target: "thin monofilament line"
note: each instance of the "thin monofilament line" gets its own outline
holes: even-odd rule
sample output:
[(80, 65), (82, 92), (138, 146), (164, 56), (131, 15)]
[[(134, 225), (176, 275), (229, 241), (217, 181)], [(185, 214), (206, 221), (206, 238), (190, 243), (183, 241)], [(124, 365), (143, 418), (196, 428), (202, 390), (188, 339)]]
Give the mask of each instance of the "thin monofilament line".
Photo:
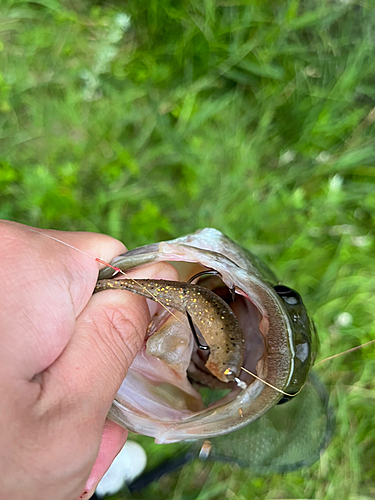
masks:
[[(55, 237), (48, 234), (44, 233), (41, 232), (36, 229), (29, 226), (22, 226), (29, 231), (48, 238), (66, 246), (85, 255), (86, 256), (90, 257), (91, 259), (98, 260), (96, 257), (78, 248)], [(11, 221), (4, 220), (1, 222), (4, 222), (12, 226), (18, 226), (18, 224), (16, 224)]]
[[(34, 229), (27, 226), (27, 229), (33, 232), (46, 237), (64, 245), (70, 248), (83, 254), (84, 255), (89, 257), (95, 260), (99, 261), (99, 259), (98, 259), (92, 255), (70, 244), (52, 236), (48, 234), (42, 233)], [(104, 264), (109, 265), (103, 261), (100, 261)], [(113, 266), (108, 266), (111, 267)]]
[(274, 386), (268, 382), (262, 379), (255, 374), (243, 367), (241, 367), (242, 370), (251, 375), (255, 378), (263, 383), (276, 391), (281, 393), (289, 397), (294, 397), (300, 393), (303, 387), (304, 386), (301, 387), (297, 393), (293, 394), (286, 393), (285, 391)]
[[(46, 233), (43, 233), (29, 226), (22, 226), (30, 231), (53, 240), (74, 250), (79, 252), (88, 257), (108, 267), (113, 269), (122, 274), (128, 279), (129, 279), (148, 292), (152, 298), (154, 300), (158, 303), (181, 324), (188, 329), (188, 326), (181, 321), (174, 313), (158, 300), (158, 298), (151, 293), (147, 288), (142, 286), (137, 280), (128, 275), (122, 270), (74, 246)], [(333, 355), (322, 360), (315, 364), (315, 367), (325, 362), (362, 348), (368, 345), (375, 343), (375, 338), (363, 344)], [(289, 394), (267, 382), (243, 367), (241, 369), (275, 390), (289, 397), (293, 397), (299, 393), (302, 389), (295, 394)], [(12, 221), (3, 220), (2, 222), (14, 226), (19, 226)]]
[[(43, 233), (35, 229), (28, 226), (25, 226), (28, 230), (35, 233), (53, 240), (85, 255), (106, 266), (113, 269), (122, 274), (128, 279), (130, 279), (144, 290), (149, 293), (153, 300), (157, 302), (170, 314), (185, 327), (188, 328), (172, 311), (159, 301), (157, 297), (152, 294), (147, 288), (143, 286), (135, 279), (125, 273), (124, 271), (117, 267), (110, 264), (105, 261), (94, 256), (64, 241), (45, 233)], [(11, 225), (15, 225), (10, 221), (4, 221)]]
[(371, 344), (375, 343), (375, 339), (373, 339), (361, 345), (356, 346), (347, 350), (328, 357), (320, 361), (313, 366), (317, 366), (325, 362), (336, 358), (351, 352), (355, 351), (364, 347)]
[[(364, 347), (371, 344), (375, 343), (375, 338), (361, 345), (359, 345), (347, 350), (336, 354), (326, 358), (318, 362), (313, 366), (317, 366), (323, 363), (341, 356), (351, 352), (355, 351)], [(289, 394), (267, 382), (248, 370), (241, 366), (241, 369), (251, 375), (258, 380), (277, 391), (289, 397), (294, 397), (300, 393), (303, 388), (303, 385), (296, 394)]]

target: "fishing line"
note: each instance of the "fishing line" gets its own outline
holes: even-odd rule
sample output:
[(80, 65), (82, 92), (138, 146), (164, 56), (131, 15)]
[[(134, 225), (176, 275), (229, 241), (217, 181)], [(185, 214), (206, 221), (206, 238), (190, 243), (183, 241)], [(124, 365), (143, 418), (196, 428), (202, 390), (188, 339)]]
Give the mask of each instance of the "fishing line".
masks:
[[(78, 248), (48, 234), (44, 233), (41, 232), (31, 227), (27, 226), (21, 226), (31, 232), (33, 232), (39, 235), (46, 237), (64, 245), (85, 255), (95, 260), (99, 261), (103, 264), (103, 261), (101, 261), (92, 255)], [(18, 224), (16, 224), (11, 221), (4, 220), (1, 222), (4, 222), (12, 226), (17, 227), (18, 227)]]
[(289, 397), (294, 397), (300, 393), (303, 388), (303, 385), (299, 390), (299, 391), (294, 394), (290, 394), (285, 392), (281, 389), (278, 388), (274, 386), (268, 382), (262, 379), (255, 374), (243, 367), (241, 367), (242, 370), (251, 375), (255, 378), (268, 386), (273, 389)]
[(347, 350), (328, 357), (320, 361), (313, 366), (318, 366), (318, 365), (323, 363), (327, 361), (357, 350), (362, 348), (368, 345), (375, 343), (375, 339), (373, 339), (361, 345), (356, 346)]
[[(314, 367), (319, 365), (325, 362), (336, 358), (344, 355), (351, 352), (358, 350), (371, 344), (375, 343), (375, 338), (361, 345), (356, 346), (347, 350), (328, 357), (314, 364)], [(258, 380), (277, 391), (289, 397), (294, 397), (300, 393), (304, 386), (301, 387), (297, 393), (293, 394), (289, 394), (267, 382), (248, 370), (241, 366), (241, 369), (251, 375)], [(242, 386), (238, 382), (243, 382), (235, 379), (240, 388)]]
[[(361, 345), (356, 346), (347, 350), (328, 357), (314, 364), (314, 367), (319, 365), (325, 362), (336, 358), (344, 355), (351, 352), (358, 350), (371, 344), (375, 343), (375, 338)], [(293, 394), (289, 394), (267, 382), (248, 370), (241, 366), (241, 369), (267, 385), (277, 391), (289, 397), (294, 397), (300, 393), (304, 386), (301, 387), (297, 393)], [(236, 380), (237, 384), (240, 385), (238, 381)]]
[[(32, 227), (23, 225), (22, 227), (29, 231), (45, 237), (64, 245), (92, 259), (105, 266), (110, 268), (123, 275), (128, 279), (131, 280), (143, 289), (148, 292), (152, 299), (158, 303), (181, 324), (186, 328), (189, 327), (181, 321), (174, 313), (158, 300), (158, 298), (152, 294), (149, 290), (136, 280), (119, 268), (108, 263), (72, 245), (49, 234), (43, 233)], [(374, 343), (375, 343), (375, 338), (363, 344), (328, 357), (318, 362), (313, 366), (317, 366), (325, 362), (362, 348)], [(289, 394), (267, 382), (245, 368), (241, 366), (241, 369), (268, 386), (280, 393), (289, 397), (293, 397), (299, 394), (303, 387), (295, 394)], [(240, 380), (236, 377), (235, 381), (239, 387), (244, 388), (243, 386), (244, 382)], [(14, 226), (18, 226), (18, 224), (13, 223), (13, 221), (4, 220), (1, 222)]]
[[(35, 233), (48, 238), (66, 246), (87, 256), (93, 259), (99, 263), (111, 268), (125, 276), (126, 278), (131, 280), (139, 286), (144, 290), (169, 313), (178, 321), (185, 327), (187, 327), (174, 313), (158, 300), (158, 298), (151, 293), (147, 288), (140, 284), (137, 280), (126, 274), (123, 270), (104, 261), (74, 246), (48, 234), (39, 231), (35, 229), (28, 226), (23, 226), (28, 230)], [(14, 224), (10, 221), (3, 221), (11, 225), (16, 226), (16, 224)]]

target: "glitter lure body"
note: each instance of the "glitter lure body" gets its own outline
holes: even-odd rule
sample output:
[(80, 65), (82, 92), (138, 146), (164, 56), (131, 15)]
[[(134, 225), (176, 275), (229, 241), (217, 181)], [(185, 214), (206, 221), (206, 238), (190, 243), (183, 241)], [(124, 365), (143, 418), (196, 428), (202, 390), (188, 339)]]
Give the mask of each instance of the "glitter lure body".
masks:
[(143, 279), (134, 281), (130, 279), (113, 280), (99, 280), (93, 293), (108, 289), (121, 289), (136, 293), (150, 299), (155, 300), (165, 306), (190, 315), (194, 323), (199, 329), (209, 349), (210, 353), (205, 366), (216, 378), (223, 382), (228, 382), (239, 376), (244, 357), (244, 340), (242, 331), (236, 316), (224, 300), (209, 289), (198, 285), (173, 281)]

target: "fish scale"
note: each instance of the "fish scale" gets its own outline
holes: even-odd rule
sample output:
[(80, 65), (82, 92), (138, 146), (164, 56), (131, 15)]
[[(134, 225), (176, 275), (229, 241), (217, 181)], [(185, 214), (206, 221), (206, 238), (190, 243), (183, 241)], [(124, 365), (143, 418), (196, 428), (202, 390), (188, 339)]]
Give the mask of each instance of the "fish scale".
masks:
[(110, 279), (97, 281), (94, 293), (109, 289), (123, 289), (140, 295), (158, 302), (166, 307), (170, 307), (184, 313), (188, 313), (199, 329), (210, 351), (206, 364), (207, 369), (216, 377), (223, 382), (229, 382), (239, 375), (244, 358), (244, 340), (242, 331), (236, 316), (224, 300), (207, 288), (193, 284), (175, 281), (144, 279), (123, 279), (119, 280)]

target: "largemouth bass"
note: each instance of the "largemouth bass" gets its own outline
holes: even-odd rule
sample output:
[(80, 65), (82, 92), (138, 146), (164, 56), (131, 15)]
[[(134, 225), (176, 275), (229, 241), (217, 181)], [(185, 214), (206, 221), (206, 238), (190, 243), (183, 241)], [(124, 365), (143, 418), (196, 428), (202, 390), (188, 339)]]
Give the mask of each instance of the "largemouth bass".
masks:
[[(275, 405), (288, 399), (302, 388), (315, 358), (317, 343), (316, 332), (299, 295), (289, 288), (280, 284), (272, 272), (256, 257), (216, 230), (208, 228), (187, 236), (135, 249), (114, 259), (111, 264), (125, 271), (160, 261), (169, 262), (178, 270), (180, 280), (174, 287), (183, 286), (194, 274), (213, 268), (220, 276), (201, 277), (197, 285), (209, 290), (226, 302), (238, 320), (243, 336), (234, 341), (244, 342), (243, 368), (238, 375), (240, 385), (217, 376), (207, 365), (207, 357), (212, 354), (199, 350), (193, 336), (184, 308), (172, 302), (172, 314), (163, 308), (152, 318), (144, 346), (133, 362), (112, 406), (109, 417), (132, 432), (154, 437), (160, 443), (164, 443), (218, 436), (242, 428), (257, 419)], [(206, 406), (199, 391), (201, 385), (213, 389), (227, 389), (227, 395)], [(104, 267), (99, 276), (100, 281), (113, 278), (113, 269)]]

